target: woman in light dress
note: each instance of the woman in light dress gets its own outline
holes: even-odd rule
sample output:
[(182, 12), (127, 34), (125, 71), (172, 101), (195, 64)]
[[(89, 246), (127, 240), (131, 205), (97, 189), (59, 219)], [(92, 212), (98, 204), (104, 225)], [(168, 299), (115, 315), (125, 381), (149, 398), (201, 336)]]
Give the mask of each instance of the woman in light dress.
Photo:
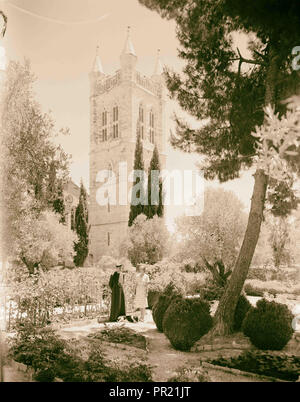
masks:
[(145, 315), (145, 311), (148, 306), (148, 302), (147, 298), (148, 294), (148, 285), (150, 280), (148, 275), (145, 272), (145, 266), (140, 264), (137, 268), (136, 281), (136, 285), (135, 296), (134, 305), (136, 310), (140, 310), (141, 314), (140, 320), (144, 322)]

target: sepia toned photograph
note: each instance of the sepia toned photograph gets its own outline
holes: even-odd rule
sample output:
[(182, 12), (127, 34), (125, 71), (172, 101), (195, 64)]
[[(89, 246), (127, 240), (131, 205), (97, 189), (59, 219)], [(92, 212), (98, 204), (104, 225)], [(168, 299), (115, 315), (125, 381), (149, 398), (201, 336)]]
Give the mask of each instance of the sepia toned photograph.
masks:
[(161, 398), (190, 399), (199, 393), (199, 383), (300, 382), (300, 0), (0, 0), (0, 383), (102, 383), (104, 398)]

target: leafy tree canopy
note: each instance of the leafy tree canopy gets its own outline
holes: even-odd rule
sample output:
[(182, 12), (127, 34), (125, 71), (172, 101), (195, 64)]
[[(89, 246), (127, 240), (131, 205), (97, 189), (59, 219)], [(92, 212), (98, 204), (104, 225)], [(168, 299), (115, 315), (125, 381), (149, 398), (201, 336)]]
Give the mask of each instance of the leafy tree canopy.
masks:
[[(207, 178), (218, 177), (220, 181), (236, 178), (241, 168), (251, 166), (253, 156), (256, 152), (255, 140), (251, 134), (256, 125), (262, 125), (264, 117), (263, 107), (265, 103), (267, 74), (270, 61), (276, 59), (278, 73), (275, 85), (275, 96), (272, 100), (276, 105), (278, 111), (283, 112), (286, 106), (279, 102), (295, 92), (299, 78), (298, 73), (292, 70), (292, 50), (300, 41), (300, 9), (298, 0), (264, 0), (257, 2), (250, 0), (138, 0), (145, 6), (159, 12), (163, 17), (175, 19), (177, 36), (180, 44), (179, 57), (187, 62), (182, 75), (167, 69), (166, 74), (168, 87), (173, 97), (178, 100), (181, 107), (199, 120), (210, 118), (208, 124), (197, 130), (193, 130), (177, 116), (177, 132), (172, 139), (172, 145), (186, 151), (195, 151), (207, 156), (203, 166)], [(241, 50), (236, 47), (236, 38), (238, 33), (249, 34), (248, 51), (249, 55), (241, 54)]]

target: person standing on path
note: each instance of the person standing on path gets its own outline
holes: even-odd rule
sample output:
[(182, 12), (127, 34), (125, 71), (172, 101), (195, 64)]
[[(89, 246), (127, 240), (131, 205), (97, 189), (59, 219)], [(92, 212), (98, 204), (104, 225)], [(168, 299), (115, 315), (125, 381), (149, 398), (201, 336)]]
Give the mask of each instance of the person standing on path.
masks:
[(138, 271), (136, 275), (136, 283), (135, 298), (134, 303), (136, 310), (140, 310), (141, 314), (141, 319), (139, 320), (144, 321), (145, 315), (145, 311), (148, 306), (148, 302), (147, 298), (148, 294), (148, 285), (150, 280), (148, 275), (145, 272), (145, 266), (143, 265), (139, 265), (138, 267)]
[(111, 308), (109, 322), (113, 322), (117, 321), (119, 316), (126, 316), (125, 309), (125, 297), (123, 287), (125, 280), (125, 276), (122, 270), (122, 264), (116, 264), (116, 271), (110, 276), (109, 286), (112, 292), (111, 299)]

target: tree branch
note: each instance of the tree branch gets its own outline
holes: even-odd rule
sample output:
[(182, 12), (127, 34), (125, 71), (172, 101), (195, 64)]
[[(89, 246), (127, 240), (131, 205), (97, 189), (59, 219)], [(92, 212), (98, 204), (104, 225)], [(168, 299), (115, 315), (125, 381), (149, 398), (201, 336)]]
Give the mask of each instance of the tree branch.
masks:
[(239, 48), (237, 48), (238, 56), (239, 54), (239, 59), (236, 60), (240, 60), (240, 64), (242, 64), (244, 62), (250, 64), (260, 65), (264, 65), (266, 64), (255, 60), (249, 59), (244, 58), (241, 54)]

